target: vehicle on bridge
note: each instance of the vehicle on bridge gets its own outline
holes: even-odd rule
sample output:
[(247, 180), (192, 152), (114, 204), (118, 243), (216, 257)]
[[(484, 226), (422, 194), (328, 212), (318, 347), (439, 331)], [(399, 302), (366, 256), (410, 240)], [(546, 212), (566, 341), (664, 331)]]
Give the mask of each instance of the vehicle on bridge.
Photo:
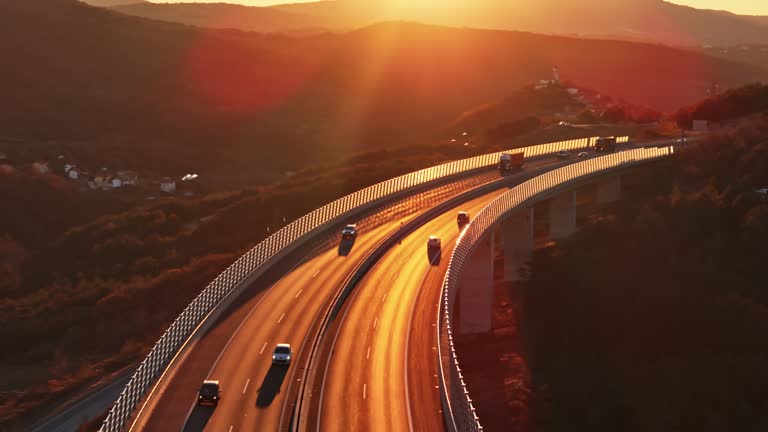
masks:
[(617, 141), (616, 137), (612, 136), (610, 137), (601, 137), (596, 140), (595, 147), (596, 152), (611, 152), (615, 151), (617, 145)]
[(428, 250), (440, 250), (441, 248), (441, 240), (439, 237), (435, 236), (430, 236), (427, 242), (427, 246)]
[(588, 153), (586, 152), (580, 152), (577, 157), (580, 158), (584, 158), (588, 157)]
[(355, 224), (348, 224), (343, 228), (342, 233), (342, 239), (347, 240), (354, 240), (357, 236), (358, 232), (357, 231), (357, 225)]
[(468, 212), (464, 211), (460, 211), (457, 217), (457, 221), (459, 229), (460, 230), (470, 222), (470, 217)]
[(290, 364), (292, 356), (292, 350), (290, 344), (280, 343), (282, 344), (277, 344), (272, 357), (272, 364), (282, 364), (286, 365)]
[(566, 151), (561, 151), (556, 154), (556, 157), (561, 160), (567, 159), (569, 157), (569, 153)]
[(523, 151), (515, 153), (503, 153), (499, 155), (499, 169), (502, 171), (510, 171), (514, 169), (521, 169), (524, 163), (524, 153)]
[(210, 405), (217, 406), (219, 401), (221, 398), (221, 388), (220, 384), (218, 380), (205, 380), (202, 385), (199, 391), (198, 400), (198, 405)]

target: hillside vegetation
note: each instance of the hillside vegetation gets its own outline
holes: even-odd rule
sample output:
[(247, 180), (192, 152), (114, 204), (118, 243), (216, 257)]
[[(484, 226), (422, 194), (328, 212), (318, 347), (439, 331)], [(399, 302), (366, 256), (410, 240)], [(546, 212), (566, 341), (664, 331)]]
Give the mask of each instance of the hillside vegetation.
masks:
[(167, 198), (139, 205), (113, 197), (98, 197), (81, 193), (58, 176), (34, 174), (23, 170), (8, 172), (0, 170), (0, 194), (9, 211), (0, 212), (0, 406), (0, 431), (23, 419), (39, 417), (42, 408), (60, 402), (81, 388), (140, 360), (170, 323), (209, 282), (245, 251), (285, 224), (326, 203), (374, 183), (448, 160), (472, 155), (464, 148), (422, 148), (391, 151), (382, 150), (362, 155), (343, 164), (312, 167), (273, 185), (188, 199)]
[(739, 88), (729, 90), (722, 94), (709, 98), (691, 106), (683, 108), (676, 113), (675, 117), (679, 124), (689, 128), (691, 127), (693, 120), (705, 120), (715, 123), (729, 122), (747, 115), (768, 113), (768, 86), (760, 84), (755, 84)]
[(683, 431), (762, 430), (768, 426), (763, 412), (768, 403), (768, 351), (763, 337), (768, 328), (768, 293), (765, 289), (765, 246), (768, 242), (768, 199), (755, 190), (768, 186), (768, 118), (763, 116), (726, 129), (651, 169), (643, 169), (624, 179), (625, 198), (607, 213), (611, 216), (553, 247), (536, 253), (531, 263), (529, 280), (524, 283), (522, 331), (526, 347), (533, 398), (530, 412), (537, 431), (628, 431), (673, 430)]
[[(331, 159), (338, 161), (366, 150), (399, 147), (433, 141), (457, 116), (471, 108), (494, 101), (526, 84), (551, 77), (552, 64), (560, 68), (563, 78), (628, 101), (664, 111), (698, 100), (713, 79), (727, 86), (760, 80), (765, 70), (660, 46), (621, 42), (584, 40), (510, 32), (457, 29), (398, 23), (382, 24), (343, 34), (302, 37), (271, 36), (233, 31), (204, 30), (135, 18), (68, 0), (40, 0), (33, 2), (2, 2), (0, 10), (6, 25), (0, 26), (0, 47), (13, 61), (0, 69), (0, 90), (5, 95), (0, 106), (0, 128), (5, 136), (30, 141), (66, 143), (77, 159), (109, 159), (125, 169), (163, 171), (173, 175), (196, 172), (229, 188), (272, 180), (288, 171)], [(44, 27), (46, 39), (35, 36)]]

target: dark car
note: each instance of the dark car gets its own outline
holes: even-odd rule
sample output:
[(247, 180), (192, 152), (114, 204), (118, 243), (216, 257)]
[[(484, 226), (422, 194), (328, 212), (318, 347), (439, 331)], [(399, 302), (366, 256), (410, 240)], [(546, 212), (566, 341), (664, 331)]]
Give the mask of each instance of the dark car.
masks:
[(221, 389), (219, 381), (209, 380), (203, 381), (203, 383), (199, 391), (198, 400), (198, 405), (210, 405), (217, 406), (219, 401), (221, 397)]
[(342, 239), (347, 240), (354, 240), (357, 236), (357, 225), (355, 224), (347, 224), (342, 231)]
[(556, 157), (561, 160), (567, 159), (569, 156), (568, 152), (564, 151), (561, 151), (556, 154)]
[(458, 212), (457, 221), (459, 229), (461, 229), (467, 224), (470, 222), (470, 218), (469, 213), (465, 211)]

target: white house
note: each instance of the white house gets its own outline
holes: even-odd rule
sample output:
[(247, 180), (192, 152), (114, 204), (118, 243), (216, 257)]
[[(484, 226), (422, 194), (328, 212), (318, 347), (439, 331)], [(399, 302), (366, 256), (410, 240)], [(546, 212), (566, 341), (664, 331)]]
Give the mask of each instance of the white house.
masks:
[(116, 175), (124, 186), (131, 185), (138, 185), (138, 173), (133, 171), (121, 170), (122, 171), (117, 171)]
[(46, 174), (50, 171), (49, 168), (48, 163), (36, 162), (32, 164), (32, 166), (35, 171), (36, 172), (40, 174)]
[(176, 189), (176, 182), (172, 179), (167, 177), (163, 179), (162, 179), (160, 183), (160, 190), (167, 193), (174, 193)]
[(70, 169), (66, 171), (70, 179), (76, 180), (79, 179), (80, 175), (80, 172), (76, 167), (72, 166), (74, 167), (70, 167)]
[(110, 182), (110, 185), (114, 188), (118, 188), (122, 187), (122, 183), (121, 179), (117, 178), (112, 178)]

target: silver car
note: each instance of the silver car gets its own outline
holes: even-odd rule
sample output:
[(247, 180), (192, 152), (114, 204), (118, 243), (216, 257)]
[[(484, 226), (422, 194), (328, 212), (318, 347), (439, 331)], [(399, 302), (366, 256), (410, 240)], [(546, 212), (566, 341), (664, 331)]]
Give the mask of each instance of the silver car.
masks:
[(290, 364), (292, 356), (292, 350), (290, 344), (278, 344), (277, 345), (273, 353), (272, 360), (272, 364), (282, 364), (286, 365)]

